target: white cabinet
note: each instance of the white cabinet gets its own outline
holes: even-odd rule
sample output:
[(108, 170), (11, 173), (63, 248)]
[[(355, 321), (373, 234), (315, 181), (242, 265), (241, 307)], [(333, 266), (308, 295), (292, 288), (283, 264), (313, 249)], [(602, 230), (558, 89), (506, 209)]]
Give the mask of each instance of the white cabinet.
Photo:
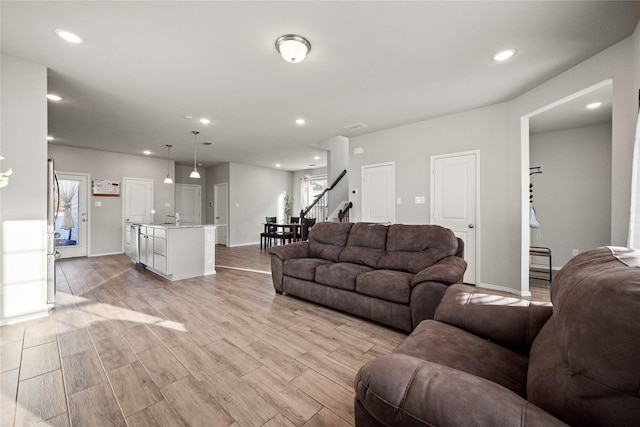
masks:
[(215, 274), (215, 226), (164, 226), (140, 225), (140, 263), (144, 264), (146, 268), (170, 280), (178, 280), (211, 274)]
[(166, 274), (167, 272), (166, 254), (167, 242), (166, 238), (167, 230), (161, 227), (141, 226), (139, 240), (140, 262), (150, 269), (156, 270), (161, 273)]

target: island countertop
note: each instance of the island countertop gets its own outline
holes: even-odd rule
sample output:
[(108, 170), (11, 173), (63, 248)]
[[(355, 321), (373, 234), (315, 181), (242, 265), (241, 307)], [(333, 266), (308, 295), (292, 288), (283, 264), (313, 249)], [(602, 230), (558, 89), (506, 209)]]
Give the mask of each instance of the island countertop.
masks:
[(137, 225), (148, 227), (153, 227), (170, 229), (181, 228), (197, 228), (212, 227), (216, 227), (216, 224), (191, 224), (187, 223), (183, 224), (165, 223), (142, 223)]

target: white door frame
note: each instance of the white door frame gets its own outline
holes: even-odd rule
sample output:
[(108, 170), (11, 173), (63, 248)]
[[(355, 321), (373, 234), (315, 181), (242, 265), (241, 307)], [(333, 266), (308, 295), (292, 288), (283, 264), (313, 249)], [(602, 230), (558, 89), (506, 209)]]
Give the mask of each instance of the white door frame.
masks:
[[(224, 229), (224, 233), (225, 237), (224, 243), (227, 247), (229, 244), (228, 240), (229, 238), (229, 202), (228, 204), (229, 196), (228, 183), (224, 183), (214, 184), (214, 224), (221, 224), (220, 225), (218, 233), (220, 232), (220, 229)], [(224, 224), (219, 223), (219, 201), (218, 199), (220, 191), (223, 186), (226, 190), (227, 206), (226, 218), (228, 218)], [(220, 241), (217, 242), (220, 243)]]
[(521, 296), (531, 296), (529, 285), (530, 279), (529, 264), (530, 266), (530, 241), (531, 237), (530, 224), (530, 216), (529, 188), (530, 178), (529, 174), (530, 162), (530, 137), (529, 122), (531, 117), (552, 109), (567, 102), (608, 85), (612, 84), (613, 79), (607, 79), (602, 81), (549, 104), (525, 115), (521, 116), (521, 168), (520, 172), (521, 180), (521, 209), (520, 213), (521, 229), (521, 251), (520, 292)]
[(392, 175), (393, 181), (391, 184), (391, 204), (392, 208), (391, 213), (392, 217), (388, 222), (394, 225), (396, 217), (396, 209), (395, 186), (395, 161), (391, 161), (376, 164), (362, 165), (361, 170), (361, 189), (362, 187), (361, 203), (362, 221), (368, 221), (364, 218), (365, 202), (365, 198), (366, 194), (369, 189), (365, 185), (365, 170), (372, 168), (380, 167), (385, 166), (391, 166), (393, 173)]
[[(81, 221), (81, 197), (84, 197), (86, 214), (83, 222), (85, 223), (84, 230), (84, 245), (81, 245), (79, 241), (77, 246), (67, 248), (64, 246), (57, 246), (56, 249), (60, 253), (62, 258), (88, 256), (91, 254), (90, 247), (90, 223), (89, 219), (93, 216), (91, 214), (90, 191), (91, 181), (90, 174), (60, 171), (56, 171), (56, 175), (58, 179), (66, 179), (61, 176), (72, 178), (76, 177), (80, 179), (85, 179), (85, 188), (84, 195), (80, 194), (80, 186), (78, 189), (79, 214), (78, 221)], [(83, 246), (84, 246), (84, 250), (77, 251)], [(72, 252), (71, 254), (67, 254), (64, 252)], [(79, 230), (79, 239), (80, 241), (80, 227)]]
[[(475, 155), (476, 159), (475, 172), (475, 222), (474, 226), (475, 232), (475, 245), (474, 249), (475, 255), (474, 264), (475, 262), (475, 271), (474, 284), (481, 287), (480, 260), (481, 262), (480, 243), (481, 234), (480, 219), (481, 207), (480, 192), (480, 150), (473, 150), (471, 151), (459, 152), (440, 155), (432, 155), (430, 161), (430, 172), (431, 176), (430, 183), (430, 223), (434, 224), (435, 188), (435, 181), (433, 178), (436, 160), (445, 158)], [(467, 241), (464, 246), (467, 247)]]

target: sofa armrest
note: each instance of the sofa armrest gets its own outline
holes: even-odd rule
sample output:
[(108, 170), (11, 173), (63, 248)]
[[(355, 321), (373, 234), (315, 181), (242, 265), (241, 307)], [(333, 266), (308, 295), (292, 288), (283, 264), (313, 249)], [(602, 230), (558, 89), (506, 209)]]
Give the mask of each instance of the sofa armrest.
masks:
[(412, 280), (411, 285), (413, 287), (420, 283), (430, 281), (441, 282), (447, 284), (461, 283), (467, 267), (467, 264), (465, 260), (456, 256), (450, 256), (442, 259), (417, 273)]
[(383, 425), (466, 426), (471, 424), (478, 426), (512, 425), (517, 426), (567, 426), (563, 422), (504, 387), (483, 378), (461, 371), (403, 354), (396, 353), (380, 357), (369, 362), (362, 367), (356, 376), (354, 384), (356, 395), (356, 426), (362, 425), (358, 422), (373, 418)]
[(542, 327), (552, 315), (552, 303), (534, 302), (513, 297), (508, 297), (480, 290), (472, 286), (456, 284), (449, 287), (436, 310), (434, 319), (457, 327), (521, 353), (527, 355), (535, 338)]
[(269, 253), (273, 256), (277, 257), (283, 262), (289, 259), (298, 258), (304, 258), (308, 257), (308, 241), (301, 241), (285, 245), (276, 246), (269, 249)]
[(273, 247), (269, 251), (271, 258), (271, 275), (274, 288), (277, 293), (283, 293), (284, 262), (291, 259), (308, 257), (308, 241), (302, 241), (284, 245)]

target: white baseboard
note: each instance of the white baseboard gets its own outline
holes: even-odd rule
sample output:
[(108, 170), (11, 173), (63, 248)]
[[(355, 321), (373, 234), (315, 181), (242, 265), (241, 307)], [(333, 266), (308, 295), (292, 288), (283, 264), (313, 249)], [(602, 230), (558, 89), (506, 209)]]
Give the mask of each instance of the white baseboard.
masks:
[(87, 255), (87, 257), (91, 257), (106, 256), (122, 254), (125, 252), (110, 252), (112, 253), (107, 253), (91, 254)]
[(32, 320), (49, 316), (49, 309), (38, 312), (32, 313), (25, 315), (18, 316), (0, 319), (0, 326), (3, 326)]
[(482, 288), (492, 290), (513, 294), (520, 297), (530, 297), (532, 296), (531, 292), (527, 291), (525, 292), (521, 291), (511, 288), (503, 286), (489, 284), (485, 283), (481, 283), (477, 288)]
[(252, 242), (239, 244), (229, 245), (225, 245), (228, 247), (240, 247), (247, 246), (260, 245), (260, 244), (259, 240), (258, 242)]

